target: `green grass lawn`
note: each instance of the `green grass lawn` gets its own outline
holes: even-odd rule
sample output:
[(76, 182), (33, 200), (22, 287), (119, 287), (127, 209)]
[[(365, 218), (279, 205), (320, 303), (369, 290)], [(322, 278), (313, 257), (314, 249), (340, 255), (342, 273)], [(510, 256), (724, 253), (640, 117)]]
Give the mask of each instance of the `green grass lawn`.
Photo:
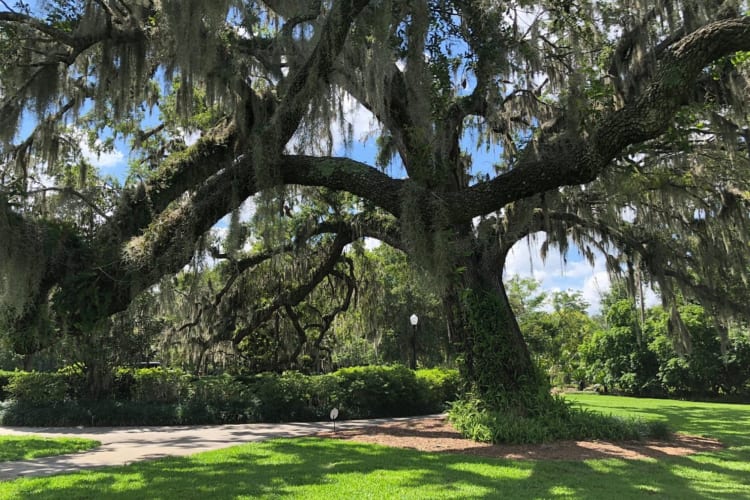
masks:
[(101, 445), (98, 441), (74, 438), (45, 438), (33, 436), (0, 436), (0, 462), (33, 459), (48, 456), (67, 454), (90, 449)]
[(230, 498), (322, 498), (327, 499), (394, 498), (539, 498), (640, 499), (649, 496), (657, 498), (750, 498), (750, 405), (728, 405), (582, 395), (572, 395), (570, 399), (585, 407), (615, 414), (634, 414), (670, 422), (675, 430), (717, 437), (729, 446), (724, 450), (690, 456), (632, 461), (618, 459), (592, 460), (581, 462), (496, 460), (457, 455), (423, 453), (355, 443), (311, 438), (275, 440), (180, 458), (173, 458), (50, 478), (24, 479), (0, 484), (0, 498), (74, 499), (79, 498), (151, 499)]

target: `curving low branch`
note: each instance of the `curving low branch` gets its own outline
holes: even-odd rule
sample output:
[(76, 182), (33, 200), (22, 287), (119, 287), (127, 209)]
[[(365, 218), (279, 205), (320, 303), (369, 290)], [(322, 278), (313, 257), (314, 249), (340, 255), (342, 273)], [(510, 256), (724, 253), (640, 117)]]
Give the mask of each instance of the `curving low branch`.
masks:
[(235, 331), (232, 341), (237, 345), (260, 326), (266, 322), (280, 309), (287, 306), (295, 306), (302, 302), (327, 276), (334, 272), (335, 265), (341, 260), (341, 255), (345, 246), (352, 241), (347, 235), (337, 234), (332, 244), (328, 250), (326, 258), (315, 270), (307, 281), (278, 295), (269, 305), (256, 309), (247, 325)]

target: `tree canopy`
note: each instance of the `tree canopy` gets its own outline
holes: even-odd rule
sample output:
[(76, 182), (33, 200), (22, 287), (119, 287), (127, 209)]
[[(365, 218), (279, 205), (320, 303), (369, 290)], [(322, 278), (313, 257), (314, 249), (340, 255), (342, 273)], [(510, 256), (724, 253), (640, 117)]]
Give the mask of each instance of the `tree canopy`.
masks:
[[(596, 249), (605, 254), (611, 271), (627, 276), (634, 291), (640, 282), (656, 282), (668, 306), (680, 291), (725, 315), (748, 312), (742, 296), (747, 280), (748, 128), (746, 110), (750, 17), (743, 15), (747, 3), (737, 0), (511, 0), (317, 0), (301, 1), (56, 0), (34, 4), (2, 2), (0, 17), (0, 299), (5, 327), (21, 339), (101, 331), (112, 316), (126, 309), (136, 296), (209, 253), (226, 262), (225, 281), (207, 302), (215, 308), (236, 305), (247, 276), (263, 262), (300, 258), (294, 277), (266, 272), (257, 303), (244, 303), (241, 321), (227, 325), (228, 341), (239, 342), (283, 311), (292, 323), (300, 305), (327, 279), (336, 280), (346, 297), (346, 246), (366, 236), (403, 250), (436, 277), (450, 326), (464, 353), (465, 372), (480, 394), (492, 394), (491, 386), (518, 392), (533, 382), (531, 360), (501, 284), (504, 259), (515, 242), (540, 231), (563, 253), (572, 241), (593, 259)], [(370, 165), (334, 149), (333, 126), (344, 124), (351, 102), (369, 111), (377, 123), (378, 155)], [(95, 176), (81, 154), (81, 140), (101, 151), (124, 139), (132, 146), (130, 178), (124, 185)], [(228, 240), (217, 246), (206, 236), (218, 220), (233, 213)], [(253, 227), (244, 226), (237, 214), (242, 203), (253, 196), (258, 207)], [(471, 160), (486, 148), (499, 152), (492, 171), (480, 170)], [(670, 322), (677, 333), (686, 331), (674, 304)], [(191, 132), (200, 136), (193, 145), (184, 140)]]

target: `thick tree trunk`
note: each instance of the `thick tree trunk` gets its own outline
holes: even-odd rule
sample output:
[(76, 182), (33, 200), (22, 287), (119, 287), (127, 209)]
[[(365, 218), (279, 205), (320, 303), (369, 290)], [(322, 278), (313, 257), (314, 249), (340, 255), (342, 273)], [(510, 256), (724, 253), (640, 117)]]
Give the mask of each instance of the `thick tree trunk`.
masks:
[(453, 302), (458, 306), (451, 317), (460, 323), (455, 326), (455, 331), (460, 332), (462, 357), (461, 369), (471, 395), (482, 400), (488, 409), (513, 412), (523, 416), (544, 411), (550, 399), (549, 386), (533, 362), (507, 297), (502, 280), (503, 258), (494, 257), (490, 266), (481, 254), (473, 257), (467, 264), (463, 273), (463, 289), (456, 294)]

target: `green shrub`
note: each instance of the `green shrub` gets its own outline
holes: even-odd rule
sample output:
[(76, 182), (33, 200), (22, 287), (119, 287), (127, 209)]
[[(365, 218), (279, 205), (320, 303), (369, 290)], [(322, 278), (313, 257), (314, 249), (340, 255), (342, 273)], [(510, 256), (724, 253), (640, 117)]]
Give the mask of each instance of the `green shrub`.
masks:
[(331, 374), (307, 376), (296, 372), (286, 372), (281, 375), (266, 373), (243, 379), (248, 388), (252, 401), (245, 397), (246, 404), (257, 403), (257, 418), (263, 421), (316, 420), (326, 420), (332, 407), (339, 407), (341, 419), (349, 419), (412, 415), (438, 412), (444, 410), (446, 402), (455, 398), (459, 384), (458, 371), (437, 369), (414, 372), (402, 366), (347, 367)]
[(0, 401), (3, 401), (9, 397), (8, 393), (6, 388), (13, 376), (20, 372), (14, 371), (6, 371), (0, 370)]
[(401, 365), (392, 366), (375, 366), (344, 368), (334, 373), (340, 380), (337, 396), (341, 417), (348, 419), (383, 417), (396, 417), (420, 414), (425, 411), (420, 394), (420, 390), (423, 386), (418, 383), (414, 372)]
[(88, 393), (87, 378), (82, 364), (74, 364), (63, 367), (56, 372), (64, 379), (66, 386), (66, 395), (68, 399), (81, 399)]
[(480, 400), (468, 397), (453, 404), (449, 413), (449, 420), (464, 436), (481, 442), (522, 444), (548, 442), (558, 440), (600, 439), (621, 441), (648, 438), (664, 439), (670, 436), (669, 428), (663, 422), (645, 422), (641, 420), (621, 418), (573, 407), (561, 398), (553, 398), (552, 403), (546, 411), (534, 416), (525, 416), (513, 415), (507, 412), (488, 410)]
[[(21, 372), (10, 372), (14, 380), (19, 377), (26, 379), (24, 398), (4, 404), (0, 422), (6, 425), (167, 425), (180, 424), (225, 424), (232, 423), (327, 420), (332, 407), (338, 407), (342, 419), (416, 415), (443, 411), (446, 402), (454, 399), (459, 383), (457, 371), (433, 369), (414, 372), (402, 366), (375, 367), (345, 368), (333, 374), (308, 376), (295, 372), (286, 372), (280, 375), (268, 373), (248, 377), (216, 376), (194, 378), (179, 370), (149, 369), (118, 369), (114, 378), (114, 398), (100, 401), (70, 398), (72, 392), (66, 383), (79, 383), (77, 372), (69, 370), (54, 374), (28, 374)], [(42, 391), (32, 384), (32, 380), (55, 393), (55, 397)]]
[(190, 376), (180, 369), (148, 368), (141, 368), (143, 369), (132, 370), (133, 382), (131, 398), (134, 401), (154, 403), (178, 403), (186, 397), (190, 380)]
[(218, 404), (229, 401), (242, 401), (247, 391), (247, 386), (235, 378), (228, 375), (222, 375), (218, 376), (208, 376), (191, 379), (188, 389), (188, 400), (208, 404)]
[(84, 401), (78, 402), (79, 408), (88, 414), (92, 425), (102, 426), (169, 425), (177, 425), (184, 424), (181, 415), (182, 411), (180, 405), (167, 403), (104, 400), (100, 401)]
[(134, 376), (136, 369), (120, 368), (115, 371), (112, 383), (112, 394), (114, 399), (122, 401), (127, 400), (131, 400), (133, 396), (133, 389), (135, 385), (135, 376)]
[(312, 413), (311, 420), (325, 420), (329, 418), (330, 410), (339, 404), (339, 393), (341, 381), (340, 377), (334, 374), (319, 375), (310, 377), (311, 386), (306, 404)]
[(67, 386), (65, 378), (62, 374), (54, 373), (28, 372), (17, 372), (10, 379), (6, 387), (9, 398), (20, 402), (31, 404), (48, 404), (53, 405), (66, 399)]
[(457, 399), (461, 385), (461, 378), (458, 370), (435, 368), (430, 369), (421, 369), (414, 372), (420, 387), (419, 393), (423, 407), (425, 413), (433, 413), (445, 411), (449, 403)]
[(220, 376), (210, 376), (192, 379), (189, 384), (187, 397), (180, 409), (181, 424), (219, 423), (226, 424), (258, 421), (258, 401), (250, 392), (248, 387), (239, 380), (228, 375)]
[[(295, 371), (283, 372), (278, 381), (278, 389), (280, 393), (276, 399), (281, 405), (274, 405), (273, 410), (281, 412), (274, 420), (316, 420), (323, 417), (324, 410), (322, 406), (326, 400), (325, 395), (320, 393), (320, 387), (316, 383), (321, 376), (308, 376)], [(263, 407), (268, 412), (272, 411), (268, 404), (274, 400), (259, 398)]]
[(180, 406), (175, 404), (168, 404), (133, 402), (125, 402), (109, 400), (99, 401), (65, 401), (54, 404), (42, 405), (11, 401), (4, 403), (0, 409), (0, 424), (16, 426), (123, 426), (146, 425), (177, 425), (182, 423)]
[(71, 401), (43, 404), (36, 404), (14, 400), (7, 400), (0, 407), (0, 424), (8, 426), (58, 426), (91, 425), (89, 416), (79, 409), (76, 403)]
[(247, 381), (248, 387), (248, 393), (252, 395), (252, 400), (257, 406), (258, 418), (262, 421), (274, 422), (296, 420), (318, 420), (326, 418), (333, 402), (330, 396), (336, 392), (335, 378), (331, 375), (317, 375), (307, 376), (295, 371), (288, 371), (281, 375), (269, 373), (260, 374)]

